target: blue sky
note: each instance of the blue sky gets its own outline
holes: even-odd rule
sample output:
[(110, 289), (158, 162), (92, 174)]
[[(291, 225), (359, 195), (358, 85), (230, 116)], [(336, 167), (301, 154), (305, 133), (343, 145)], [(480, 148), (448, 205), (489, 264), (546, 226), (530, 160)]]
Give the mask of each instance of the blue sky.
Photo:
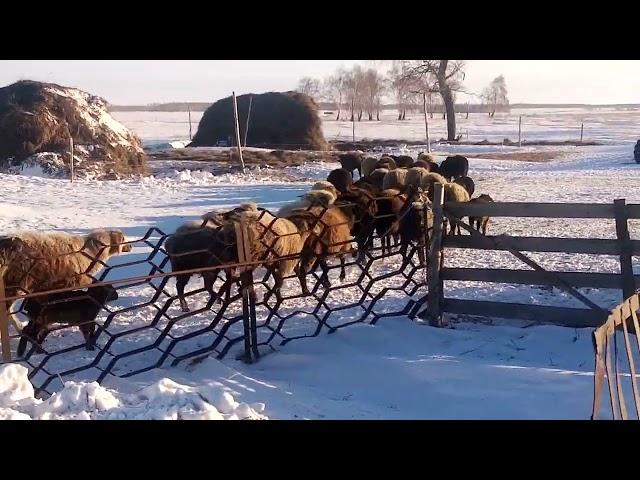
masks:
[[(257, 93), (270, 90), (281, 91), (293, 89), (299, 78), (305, 76), (324, 77), (340, 65), (349, 66), (356, 62), (368, 66), (372, 61), (336, 60), (253, 60), (215, 61), (157, 60), (149, 61), (119, 60), (60, 60), (32, 61), (2, 60), (0, 64), (0, 85), (4, 86), (20, 79), (31, 79), (73, 86), (104, 97), (113, 104), (143, 104), (173, 101), (212, 101), (227, 96), (234, 90), (239, 94), (252, 92)], [(474, 60), (467, 63), (465, 85), (467, 89), (478, 92), (500, 73), (505, 76), (511, 102), (554, 103), (640, 103), (640, 61), (634, 60), (625, 61), (499, 60)]]

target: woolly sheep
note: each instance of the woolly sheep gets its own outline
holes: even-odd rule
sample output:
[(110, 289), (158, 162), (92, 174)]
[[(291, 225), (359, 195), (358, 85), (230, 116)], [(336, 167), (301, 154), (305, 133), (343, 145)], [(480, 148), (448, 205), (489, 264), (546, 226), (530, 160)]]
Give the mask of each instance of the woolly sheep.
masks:
[[(34, 293), (63, 288), (83, 287), (92, 283), (93, 277), (110, 258), (132, 250), (132, 246), (127, 244), (123, 231), (99, 229), (82, 236), (61, 232), (20, 232), (10, 236), (0, 238), (0, 265), (3, 265), (2, 272), (5, 282), (5, 293), (7, 297), (21, 296), (27, 293)], [(19, 332), (23, 328), (13, 312), (9, 318)], [(11, 313), (14, 301), (8, 308)]]

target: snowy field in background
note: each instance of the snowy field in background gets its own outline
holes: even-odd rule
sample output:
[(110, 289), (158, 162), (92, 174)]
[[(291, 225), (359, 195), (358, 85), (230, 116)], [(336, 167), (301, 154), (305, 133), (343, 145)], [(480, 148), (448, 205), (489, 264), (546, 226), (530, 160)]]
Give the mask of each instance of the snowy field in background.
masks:
[[(537, 325), (524, 329), (514, 322), (470, 323), (468, 318), (452, 318), (454, 329), (436, 329), (414, 323), (405, 318), (381, 319), (376, 326), (356, 325), (311, 339), (294, 341), (253, 365), (245, 365), (230, 355), (223, 361), (208, 359), (198, 365), (156, 370), (125, 380), (109, 378), (101, 390), (87, 383), (71, 384), (44, 407), (30, 397), (19, 371), (0, 372), (0, 416), (91, 418), (411, 418), (589, 418), (591, 405), (593, 361), (590, 330)], [(186, 170), (177, 165), (151, 178), (101, 182), (76, 182), (24, 176), (0, 175), (0, 233), (21, 229), (49, 229), (82, 233), (98, 227), (121, 228), (132, 241), (154, 226), (169, 234), (181, 223), (212, 209), (230, 207), (249, 200), (273, 210), (310, 188), (308, 183), (258, 182), (250, 176), (213, 176), (207, 172)], [(591, 112), (592, 117), (615, 118), (599, 127), (602, 137), (616, 143), (599, 147), (564, 147), (564, 159), (547, 163), (534, 163), (470, 158), (470, 175), (476, 182), (476, 193), (489, 193), (496, 201), (606, 202), (625, 197), (628, 203), (640, 203), (640, 167), (633, 162), (631, 143), (638, 112)], [(604, 220), (497, 219), (489, 225), (489, 234), (615, 238), (615, 222)], [(446, 282), (447, 297), (580, 307), (572, 297), (543, 288), (469, 282)], [(163, 142), (184, 139), (182, 114), (118, 112), (114, 116), (145, 139)], [(619, 272), (619, 263), (616, 257), (557, 254), (530, 254), (546, 268), (567, 271)], [(446, 255), (449, 266), (521, 268), (508, 253), (453, 250)], [(620, 302), (619, 291), (581, 288), (582, 293), (605, 308)], [(295, 173), (319, 180), (337, 165), (315, 164), (297, 168)], [(537, 121), (543, 138), (567, 139), (551, 128), (557, 112), (550, 118), (542, 116)], [(513, 147), (441, 147), (440, 156), (456, 151), (519, 151)], [(9, 412), (11, 391), (23, 392), (22, 406)], [(145, 248), (136, 246), (130, 254), (113, 260), (116, 264), (144, 254)], [(144, 293), (141, 286), (115, 303), (119, 306)], [(52, 332), (47, 342), (64, 344), (69, 339)], [(640, 224), (631, 222), (631, 238), (640, 238)], [(496, 133), (500, 121), (497, 114), (491, 135), (514, 137)], [(144, 316), (130, 319), (132, 325), (150, 320)], [(568, 111), (566, 125), (574, 121), (577, 113)], [(395, 125), (386, 138), (399, 138)], [(326, 122), (325, 130), (339, 126), (336, 122)], [(193, 278), (191, 286), (201, 285), (201, 280)], [(640, 273), (637, 258), (633, 270)]]
[[(471, 114), (468, 120), (465, 114), (456, 114), (458, 134), (463, 135), (463, 140), (478, 141), (485, 140), (500, 141), (506, 138), (518, 140), (518, 118), (522, 115), (522, 140), (580, 140), (580, 124), (584, 123), (584, 140), (592, 140), (607, 143), (635, 143), (640, 135), (637, 127), (640, 123), (640, 109), (619, 110), (608, 108), (553, 108), (547, 109), (514, 109), (509, 113), (496, 113), (494, 119), (485, 114)], [(112, 112), (115, 118), (140, 136), (146, 146), (165, 145), (173, 141), (188, 141), (189, 135), (188, 112)], [(421, 112), (408, 112), (406, 121), (397, 121), (397, 112), (385, 109), (381, 114), (381, 121), (370, 121), (355, 122), (355, 139), (397, 139), (420, 141), (425, 139), (424, 117)], [(336, 114), (326, 115), (321, 112), (326, 140), (352, 140), (352, 123), (347, 121), (334, 121)], [(434, 118), (429, 120), (431, 139), (446, 138), (446, 121), (442, 119), (442, 115), (434, 114)], [(197, 125), (204, 112), (191, 112), (193, 135), (197, 130)]]

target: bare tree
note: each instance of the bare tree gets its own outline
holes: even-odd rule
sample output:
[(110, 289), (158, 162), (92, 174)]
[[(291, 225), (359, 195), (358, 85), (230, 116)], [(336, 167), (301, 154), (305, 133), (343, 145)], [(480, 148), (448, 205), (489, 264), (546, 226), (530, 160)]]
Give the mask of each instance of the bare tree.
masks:
[(494, 117), (497, 108), (509, 105), (507, 94), (506, 82), (504, 76), (500, 75), (493, 80), (490, 85), (483, 90), (482, 97), (487, 106), (489, 117)]
[(455, 106), (454, 92), (462, 88), (461, 82), (464, 80), (464, 67), (465, 65), (463, 61), (443, 60), (419, 60), (417, 61), (407, 61), (408, 67), (405, 77), (410, 80), (417, 80), (426, 79), (430, 83), (429, 79), (436, 80), (432, 83), (437, 86), (437, 90), (442, 98), (445, 108), (447, 123), (448, 140), (453, 142), (456, 138), (456, 129)]
[(363, 98), (365, 107), (369, 121), (373, 120), (373, 114), (377, 109), (377, 118), (379, 121), (379, 113), (382, 96), (385, 88), (383, 76), (376, 70), (371, 68), (364, 72), (363, 77)]
[(355, 65), (351, 70), (347, 72), (346, 79), (346, 99), (348, 103), (352, 105), (352, 108), (350, 121), (354, 121), (354, 120), (357, 111), (358, 113), (358, 121), (361, 121), (363, 113), (366, 94), (365, 96), (364, 80), (365, 76), (362, 67), (359, 65)]
[(339, 67), (334, 74), (325, 79), (323, 85), (323, 89), (325, 98), (336, 106), (337, 112), (336, 121), (340, 119), (342, 106), (344, 105), (343, 100), (346, 94), (347, 84), (347, 72), (343, 67)]
[(304, 77), (299, 80), (298, 85), (296, 89), (299, 93), (305, 94), (315, 99), (319, 98), (321, 94), (321, 85), (320, 80), (309, 77)]
[(409, 66), (407, 62), (403, 61), (394, 61), (391, 71), (389, 73), (389, 81), (390, 89), (394, 96), (398, 106), (398, 120), (404, 120), (406, 117), (406, 113), (407, 107), (410, 102), (410, 98), (413, 94), (411, 92), (413, 83), (415, 83), (415, 78), (409, 76)]

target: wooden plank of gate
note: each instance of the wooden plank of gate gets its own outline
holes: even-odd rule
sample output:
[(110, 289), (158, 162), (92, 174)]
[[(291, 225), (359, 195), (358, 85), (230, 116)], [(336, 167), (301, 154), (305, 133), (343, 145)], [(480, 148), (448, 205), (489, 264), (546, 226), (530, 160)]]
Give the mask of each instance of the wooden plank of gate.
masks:
[[(8, 327), (9, 322), (8, 317), (8, 307), (6, 301), (0, 301), (0, 342), (2, 349), (2, 358), (3, 362), (11, 362), (12, 358), (11, 353), (11, 348)], [(0, 299), (6, 298), (5, 292), (4, 273), (7, 267), (3, 267), (0, 271)]]
[(525, 255), (518, 251), (511, 245), (509, 236), (504, 234), (496, 237), (485, 237), (474, 229), (460, 220), (454, 217), (450, 217), (449, 220), (462, 227), (470, 233), (472, 237), (480, 237), (488, 239), (497, 246), (500, 246), (507, 250), (513, 255), (524, 263), (531, 267), (535, 270), (540, 272), (552, 281), (554, 281), (556, 286), (563, 289), (572, 296), (591, 308), (604, 314), (608, 312), (596, 304), (583, 295), (574, 288), (552, 272), (547, 271), (537, 263)]
[(605, 325), (593, 331), (592, 337), (595, 353), (594, 387), (594, 394), (593, 407), (591, 419), (596, 421), (600, 416), (602, 393), (602, 389), (605, 372), (605, 367), (604, 363), (603, 350), (605, 348), (604, 341), (606, 336)]
[(636, 377), (635, 364), (629, 338), (627, 323), (631, 318), (631, 314), (629, 306), (630, 301), (628, 300), (621, 306), (622, 322), (622, 327), (624, 336), (626, 352), (627, 352), (627, 357), (630, 369), (632, 389), (634, 397), (634, 402), (637, 418), (640, 419), (640, 397)]

